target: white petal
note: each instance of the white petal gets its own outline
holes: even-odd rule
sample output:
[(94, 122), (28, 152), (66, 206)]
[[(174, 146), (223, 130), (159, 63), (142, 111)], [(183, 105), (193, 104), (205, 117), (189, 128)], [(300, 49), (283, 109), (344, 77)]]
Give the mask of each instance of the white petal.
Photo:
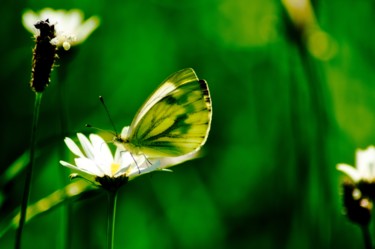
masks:
[(95, 160), (99, 160), (101, 162), (106, 162), (111, 163), (113, 162), (113, 158), (111, 150), (109, 148), (107, 143), (98, 135), (94, 134), (90, 134), (90, 139), (94, 149), (95, 159)]
[(375, 175), (375, 147), (371, 146), (370, 145), (367, 149), (363, 150), (358, 149), (356, 153), (356, 166), (359, 172), (361, 173), (362, 177), (369, 179), (373, 178)]
[(117, 148), (115, 153), (114, 162), (120, 164), (120, 167), (123, 168), (127, 168), (131, 165), (130, 164), (134, 162), (134, 160), (131, 156), (129, 152), (121, 149), (119, 148)]
[(86, 40), (89, 35), (98, 27), (100, 23), (100, 19), (98, 17), (94, 16), (87, 20), (78, 27), (76, 31), (77, 40), (77, 44), (82, 42)]
[(89, 159), (85, 158), (77, 158), (76, 157), (75, 162), (78, 168), (79, 169), (93, 175), (101, 177), (104, 176), (104, 173), (98, 165), (93, 161)]
[(85, 152), (87, 157), (91, 159), (95, 159), (95, 153), (93, 147), (90, 142), (87, 138), (86, 136), (81, 133), (77, 133), (77, 136)]
[(63, 23), (60, 24), (63, 25), (64, 31), (68, 33), (75, 33), (77, 28), (80, 24), (81, 25), (83, 18), (83, 12), (77, 9), (72, 9), (72, 10), (65, 12)]
[(149, 173), (156, 170), (160, 170), (160, 161), (158, 160), (154, 160), (151, 165), (146, 159), (144, 159), (142, 164), (137, 163), (139, 164), (137, 165), (133, 163), (127, 172), (127, 176), (132, 179), (135, 177), (148, 173)]
[(121, 149), (117, 148), (115, 152), (114, 158), (114, 162), (119, 163), (121, 163), (122, 159), (122, 155), (123, 157), (122, 153), (126, 153), (126, 151)]
[[(59, 162), (64, 166), (69, 168), (75, 171), (81, 172), (80, 173), (80, 175), (84, 178), (90, 181), (94, 181), (96, 175), (94, 175), (90, 172), (86, 171), (87, 170), (77, 168), (76, 166), (66, 162), (62, 161)], [(94, 177), (94, 179), (90, 179), (92, 178)]]
[(121, 169), (119, 170), (112, 176), (116, 178), (116, 177), (120, 177), (119, 176), (124, 174), (128, 172), (128, 168), (124, 167), (121, 167), (123, 168), (119, 168)]
[(113, 162), (113, 158), (112, 153), (109, 148), (106, 142), (99, 136), (95, 134), (91, 134), (90, 137), (91, 142), (93, 146), (94, 150), (95, 161), (99, 164), (100, 164), (103, 171), (106, 175), (112, 175), (111, 166)]
[(56, 38), (51, 39), (50, 43), (53, 45), (58, 46), (60, 42), (58, 37), (54, 37)]
[(100, 20), (98, 17), (94, 16), (85, 21), (83, 19), (84, 15), (82, 11), (78, 9), (67, 10), (55, 10), (50, 8), (46, 8), (37, 13), (30, 10), (25, 11), (22, 17), (22, 21), (25, 28), (35, 35), (39, 34), (39, 30), (34, 27), (34, 24), (41, 20), (45, 20), (48, 19), (50, 23), (55, 26), (56, 36), (55, 42), (57, 46), (63, 46), (64, 50), (69, 50), (70, 46), (81, 43), (99, 26)]
[(137, 171), (141, 171), (150, 166), (151, 166), (149, 162), (147, 161), (145, 156), (143, 155), (136, 155), (129, 153), (131, 157), (131, 161), (130, 166), (131, 168), (135, 168)]
[(142, 171), (141, 169), (141, 174), (143, 174), (147, 173), (157, 170), (161, 169), (160, 168), (160, 161), (156, 161), (158, 162), (154, 162), (151, 166), (147, 167), (143, 167)]
[(135, 159), (131, 156), (130, 152), (124, 150), (120, 148), (117, 148), (115, 154), (115, 162), (116, 162), (122, 165), (129, 165), (133, 163)]
[(348, 175), (354, 182), (358, 182), (361, 178), (361, 175), (359, 171), (355, 168), (349, 165), (345, 164), (338, 164), (337, 167), (338, 170)]
[(90, 136), (91, 143), (93, 147), (95, 155), (100, 155), (100, 158), (105, 161), (113, 162), (113, 157), (111, 152), (106, 142), (98, 135), (94, 134), (90, 134), (89, 138)]
[(39, 17), (44, 20), (46, 19), (50, 19), (48, 20), (53, 23), (54, 22), (57, 20), (53, 20), (56, 18), (57, 14), (57, 12), (50, 8), (44, 8), (46, 9), (42, 9), (39, 13)]
[(164, 168), (163, 169), (177, 165), (189, 160), (195, 159), (201, 156), (201, 152), (200, 151), (196, 151), (182, 156), (174, 157), (169, 157), (161, 158), (160, 161), (160, 168)]
[(59, 160), (60, 164), (64, 166), (75, 170), (80, 170), (77, 168), (78, 167), (67, 162), (60, 160), (60, 162)]
[(22, 17), (22, 22), (24, 27), (30, 32), (34, 34), (38, 34), (39, 31), (35, 28), (34, 24), (35, 24), (40, 20), (37, 15), (36, 13), (31, 10), (26, 10), (28, 11), (25, 11)]
[(131, 179), (144, 174), (149, 173), (153, 171), (160, 170), (160, 161), (157, 161), (150, 165), (146, 162), (142, 165), (137, 167), (136, 165), (130, 168), (128, 172), (127, 171), (127, 176)]
[(73, 153), (77, 156), (81, 157), (85, 157), (79, 148), (72, 139), (71, 139), (67, 137), (64, 140), (65, 143), (72, 153)]

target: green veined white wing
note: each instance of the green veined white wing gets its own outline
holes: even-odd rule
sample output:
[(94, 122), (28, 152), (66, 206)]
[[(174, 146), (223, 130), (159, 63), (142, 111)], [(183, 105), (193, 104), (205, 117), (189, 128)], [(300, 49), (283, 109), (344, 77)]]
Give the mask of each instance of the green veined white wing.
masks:
[(184, 155), (194, 151), (199, 150), (206, 141), (210, 129), (212, 114), (211, 100), (209, 90), (206, 81), (198, 79), (193, 69), (187, 68), (174, 73), (165, 80), (149, 98), (138, 111), (129, 128), (119, 136), (115, 137), (115, 144), (124, 148), (134, 154), (143, 154), (148, 157), (171, 157)]

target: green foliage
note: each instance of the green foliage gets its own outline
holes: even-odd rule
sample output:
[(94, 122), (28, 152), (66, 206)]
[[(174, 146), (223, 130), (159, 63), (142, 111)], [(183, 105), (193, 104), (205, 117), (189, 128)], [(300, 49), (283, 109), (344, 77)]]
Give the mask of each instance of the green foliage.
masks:
[[(321, 59), (312, 56), (303, 41), (296, 38), (282, 5), (274, 0), (164, 1), (53, 1), (4, 2), (0, 10), (1, 21), (0, 62), (2, 132), (0, 176), (0, 217), (12, 217), (20, 204), (24, 178), (18, 167), (27, 164), (29, 145), (34, 95), (29, 87), (33, 41), (20, 22), (24, 8), (36, 10), (46, 7), (70, 9), (80, 7), (87, 17), (98, 14), (102, 24), (81, 46), (72, 48), (70, 58), (60, 57), (52, 74), (51, 84), (45, 91), (41, 107), (37, 154), (31, 197), (33, 203), (64, 187), (69, 181), (69, 171), (58, 164), (60, 160), (70, 161), (72, 157), (63, 144), (62, 132), (71, 135), (79, 131), (96, 132), (83, 126), (87, 123), (108, 130), (112, 129), (98, 98), (103, 95), (118, 130), (129, 124), (137, 110), (155, 88), (170, 74), (186, 67), (193, 67), (200, 78), (207, 80), (211, 90), (213, 109), (212, 129), (204, 149), (204, 157), (173, 168), (174, 173), (155, 173), (136, 179), (121, 189), (118, 200), (115, 244), (120, 248), (362, 248), (361, 231), (343, 216), (340, 195), (340, 173), (335, 169), (337, 162), (354, 163), (354, 150), (375, 143), (375, 91), (373, 63), (375, 55), (373, 24), (375, 20), (373, 1), (348, 2), (338, 1), (313, 1), (317, 20), (320, 26), (332, 39), (332, 56)], [(66, 217), (66, 205), (61, 205), (29, 221), (25, 227), (24, 248), (64, 248), (106, 248), (106, 195), (95, 195), (71, 203), (71, 218)], [(14, 230), (10, 229), (0, 240), (0, 248), (13, 248)]]

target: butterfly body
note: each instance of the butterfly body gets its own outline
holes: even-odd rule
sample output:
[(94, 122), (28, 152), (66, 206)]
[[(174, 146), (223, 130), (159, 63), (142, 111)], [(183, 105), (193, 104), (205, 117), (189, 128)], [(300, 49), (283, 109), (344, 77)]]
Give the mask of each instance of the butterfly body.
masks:
[(172, 157), (184, 155), (199, 150), (206, 140), (210, 129), (212, 115), (211, 100), (207, 83), (203, 80), (198, 79), (193, 69), (188, 68), (177, 72), (168, 77), (150, 97), (140, 109), (136, 115), (129, 128), (124, 129), (121, 134), (114, 139), (115, 144), (124, 148), (134, 154), (143, 154), (150, 158), (155, 157)]

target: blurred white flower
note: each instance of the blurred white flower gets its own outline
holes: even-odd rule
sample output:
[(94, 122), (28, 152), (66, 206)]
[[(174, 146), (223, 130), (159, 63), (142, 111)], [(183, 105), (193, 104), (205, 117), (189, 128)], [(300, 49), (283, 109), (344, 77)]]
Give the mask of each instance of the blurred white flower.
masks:
[(357, 149), (356, 154), (356, 168), (352, 166), (345, 164), (339, 164), (337, 165), (337, 169), (348, 175), (354, 182), (364, 181), (367, 182), (375, 182), (375, 147), (373, 146), (369, 146), (366, 150)]
[[(194, 158), (198, 155), (196, 153), (185, 156), (170, 158), (147, 159), (144, 155), (133, 155), (129, 152), (119, 148), (116, 149), (114, 157), (107, 143), (98, 135), (94, 134), (90, 134), (89, 139), (84, 135), (78, 132), (77, 136), (79, 140), (82, 150), (79, 147), (71, 138), (65, 138), (65, 143), (72, 153), (76, 156), (74, 165), (64, 161), (59, 161), (62, 165), (77, 171), (79, 172), (79, 176), (92, 182), (91, 177), (103, 187), (108, 189), (114, 186), (107, 186), (113, 184), (116, 188), (138, 176), (154, 171), (161, 170), (166, 170), (166, 168)], [(74, 173), (72, 177), (76, 177), (78, 175)]]
[(31, 10), (26, 10), (22, 17), (22, 22), (25, 28), (29, 31), (35, 35), (39, 35), (39, 31), (34, 26), (34, 24), (41, 20), (44, 20), (48, 19), (50, 24), (55, 25), (56, 37), (50, 42), (59, 47), (62, 46), (65, 50), (69, 50), (71, 46), (77, 45), (85, 41), (88, 36), (97, 28), (100, 22), (99, 18), (97, 16), (93, 16), (88, 19), (84, 22), (84, 16), (82, 11), (78, 9), (66, 10), (54, 10), (50, 8), (46, 8), (37, 13)]

